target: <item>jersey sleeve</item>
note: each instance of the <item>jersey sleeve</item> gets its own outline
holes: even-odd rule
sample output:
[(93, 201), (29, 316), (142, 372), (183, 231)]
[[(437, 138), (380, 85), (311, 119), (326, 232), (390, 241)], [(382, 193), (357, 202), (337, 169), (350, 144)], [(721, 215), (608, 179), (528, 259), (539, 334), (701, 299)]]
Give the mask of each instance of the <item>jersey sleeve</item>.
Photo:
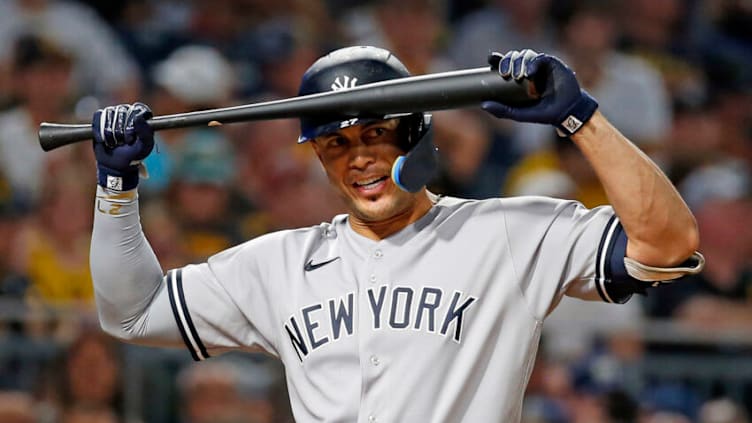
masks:
[(270, 316), (272, 312), (267, 284), (260, 275), (256, 259), (253, 255), (253, 240), (249, 242), (214, 255), (205, 263), (187, 266), (169, 271), (165, 277), (171, 308), (184, 342), (194, 359), (198, 361), (230, 350), (239, 349), (253, 351), (262, 350), (277, 356)]
[(565, 295), (587, 300), (624, 303), (633, 295), (620, 281), (634, 281), (624, 267), (627, 238), (616, 215), (610, 205), (589, 209), (577, 202), (538, 197), (519, 197), (506, 200), (505, 222), (510, 254), (522, 292), (536, 318), (544, 319)]

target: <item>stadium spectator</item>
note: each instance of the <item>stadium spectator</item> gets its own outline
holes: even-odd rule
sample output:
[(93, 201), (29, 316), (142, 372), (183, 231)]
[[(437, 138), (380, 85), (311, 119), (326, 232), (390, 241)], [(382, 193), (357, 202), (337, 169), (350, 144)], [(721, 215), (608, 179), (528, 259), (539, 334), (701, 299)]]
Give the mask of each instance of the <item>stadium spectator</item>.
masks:
[(88, 2), (93, 6), (99, 8), (117, 8), (117, 11), (109, 11), (118, 39), (140, 67), (147, 93), (152, 88), (151, 69), (179, 47), (193, 43), (190, 32), (190, 22), (194, 7), (193, 2), (189, 2), (174, 0), (133, 0), (125, 2)]
[(485, 7), (468, 14), (456, 23), (454, 35), (450, 41), (450, 56), (458, 66), (465, 67), (481, 66), (486, 63), (486, 57), (489, 52), (528, 48), (538, 51), (553, 51), (555, 47), (556, 33), (550, 14), (551, 0), (532, 0), (528, 1), (506, 0), (494, 0)]
[(230, 208), (232, 192), (230, 186), (235, 174), (233, 147), (221, 132), (205, 129), (192, 130), (186, 135), (179, 160), (176, 167), (175, 177), (168, 189), (168, 195), (172, 218), (177, 220), (181, 235), (179, 239), (191, 263), (206, 259), (218, 249), (226, 249), (240, 242), (236, 220)]
[(746, 413), (740, 405), (726, 398), (720, 398), (709, 401), (702, 405), (699, 414), (698, 423), (750, 423)]
[(83, 93), (107, 97), (112, 102), (136, 100), (140, 89), (140, 80), (134, 80), (131, 75), (138, 75), (135, 63), (125, 50), (113, 31), (95, 12), (79, 2), (47, 0), (5, 0), (0, 3), (0, 60), (9, 60), (12, 54), (13, 42), (25, 34), (33, 34), (42, 38), (54, 40), (72, 57), (72, 69), (76, 80)]
[(303, 20), (299, 17), (281, 17), (271, 21), (259, 23), (257, 27), (247, 34), (244, 39), (244, 48), (248, 53), (244, 62), (246, 66), (254, 68), (257, 73), (250, 78), (246, 74), (244, 78), (252, 81), (244, 81), (244, 93), (251, 96), (257, 101), (291, 97), (297, 95), (300, 75), (306, 70), (311, 63), (323, 53), (321, 37), (308, 26), (302, 24)]
[(72, 77), (73, 59), (54, 41), (33, 36), (25, 36), (18, 39), (12, 50), (12, 90), (13, 105), (0, 113), (0, 169), (10, 185), (11, 194), (16, 202), (27, 207), (32, 207), (42, 193), (45, 174), (60, 166), (64, 167), (67, 160), (79, 154), (80, 148), (63, 149), (48, 153), (43, 152), (39, 146), (37, 138), (38, 127), (41, 122), (68, 121), (71, 117), (71, 100), (75, 95), (77, 89)]
[[(405, 57), (404, 64), (414, 75), (447, 70), (453, 66), (443, 54), (444, 49), (443, 42), (448, 30), (446, 26), (441, 2), (430, 0), (389, 0), (366, 5), (352, 9), (344, 22), (344, 34), (349, 44), (378, 46), (387, 49), (399, 57)], [(485, 63), (485, 59), (480, 65)]]
[(242, 124), (235, 133), (238, 150), (238, 171), (236, 183), (240, 193), (252, 208), (240, 221), (241, 229), (245, 240), (273, 230), (316, 224), (330, 219), (336, 214), (344, 210), (342, 202), (328, 185), (326, 177), (317, 160), (310, 150), (295, 149), (295, 145), (283, 140), (297, 139), (299, 128), (298, 123), (293, 120), (271, 120)]
[(707, 100), (690, 101), (689, 99), (676, 99), (674, 103), (674, 114), (670, 133), (667, 139), (666, 151), (670, 153), (666, 158), (665, 165), (667, 169), (667, 173), (672, 180), (680, 182), (691, 172), (706, 163), (721, 160), (726, 156), (722, 147), (724, 142), (723, 135), (724, 129), (721, 120), (719, 108)]
[[(671, 104), (660, 75), (644, 61), (616, 52), (617, 28), (612, 15), (612, 2), (581, 1), (573, 3), (573, 7), (561, 18), (562, 34), (559, 54), (578, 74), (585, 88), (599, 99), (599, 105), (604, 114), (618, 122), (620, 130), (648, 153), (660, 153), (671, 126)], [(524, 153), (523, 159), (511, 171), (505, 191), (513, 194), (519, 192), (524, 182), (537, 172), (564, 171), (574, 185), (575, 198), (589, 206), (605, 204), (606, 197), (595, 175), (577, 150), (553, 135), (551, 130), (540, 125), (516, 125), (513, 140), (516, 149)]]
[(614, 15), (618, 20), (621, 31), (620, 46), (622, 50), (640, 57), (649, 62), (662, 74), (668, 90), (672, 98), (701, 98), (707, 94), (706, 84), (707, 78), (701, 65), (700, 51), (693, 45), (688, 28), (690, 13), (689, 2), (682, 0), (642, 0), (628, 1), (622, 0)]
[(109, 337), (98, 330), (84, 329), (68, 348), (65, 354), (62, 381), (61, 414), (65, 423), (72, 422), (78, 423), (88, 422), (107, 423), (118, 422), (115, 418), (121, 411), (121, 392), (122, 388), (121, 379), (122, 362), (120, 358), (120, 351), (116, 343)]
[(714, 93), (714, 104), (718, 111), (717, 116), (721, 125), (722, 134), (720, 149), (723, 154), (743, 160), (747, 166), (752, 166), (752, 106), (752, 76), (748, 82), (732, 84), (726, 87), (717, 89)]
[(92, 194), (91, 188), (83, 186), (79, 181), (94, 178), (90, 173), (69, 165), (62, 171), (46, 178), (38, 212), (20, 235), (16, 248), (19, 268), (29, 277), (29, 287), (26, 293), (28, 299), (36, 299), (46, 304), (60, 306), (77, 306), (85, 309), (93, 305), (93, 289), (89, 272), (88, 249), (89, 233), (93, 216), (69, 202), (77, 198), (84, 208)]
[(697, 219), (704, 253), (707, 259), (707, 266), (701, 274), (691, 277), (681, 286), (670, 286), (659, 294), (649, 297), (651, 314), (660, 318), (672, 317), (693, 327), (716, 330), (737, 330), (748, 328), (752, 318), (752, 271), (750, 259), (752, 255), (752, 235), (750, 218), (752, 214), (752, 178), (749, 167), (738, 161), (728, 161), (703, 166), (692, 171), (684, 180), (680, 187), (684, 197), (693, 210)]
[(16, 249), (18, 246), (18, 237), (25, 223), (24, 219), (24, 215), (18, 207), (13, 204), (12, 198), (0, 198), (0, 298), (13, 299), (20, 300), (24, 298), (28, 284), (28, 278), (20, 267), (17, 258)]
[(181, 242), (175, 242), (183, 236), (180, 225), (180, 222), (171, 215), (169, 211), (169, 206), (163, 201), (154, 201), (146, 202), (142, 214), (142, 222), (144, 229), (150, 233), (149, 242), (159, 259), (165, 266), (178, 265), (189, 261), (187, 247)]
[(35, 405), (32, 397), (28, 393), (15, 391), (0, 391), (0, 420), (4, 423), (39, 423), (39, 418), (34, 409)]
[(181, 415), (186, 423), (271, 423), (275, 421), (275, 403), (272, 397), (275, 391), (273, 385), (278, 382), (279, 376), (269, 364), (269, 360), (254, 361), (250, 360), (225, 360), (210, 363), (188, 366), (180, 372), (177, 379), (181, 402)]
[[(224, 56), (215, 48), (198, 45), (186, 45), (173, 52), (153, 68), (152, 77), (156, 86), (151, 96), (155, 113), (163, 115), (228, 106), (233, 99), (235, 87), (235, 74), (232, 66)], [(156, 140), (157, 146), (155, 153), (150, 155), (144, 162), (149, 172), (150, 177), (144, 180), (144, 192), (147, 196), (153, 193), (163, 192), (172, 182), (187, 139), (194, 133), (205, 129), (187, 128), (160, 132)]]

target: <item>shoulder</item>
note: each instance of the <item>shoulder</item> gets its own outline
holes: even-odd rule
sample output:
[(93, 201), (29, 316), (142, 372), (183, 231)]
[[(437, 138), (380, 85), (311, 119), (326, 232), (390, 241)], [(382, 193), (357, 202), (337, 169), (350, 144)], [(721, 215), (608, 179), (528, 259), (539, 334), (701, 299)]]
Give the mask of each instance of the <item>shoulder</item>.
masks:
[(216, 254), (209, 259), (209, 265), (236, 260), (240, 263), (257, 263), (262, 264), (280, 260), (285, 261), (291, 260), (296, 261), (308, 256), (330, 240), (334, 238), (337, 231), (341, 230), (347, 215), (338, 215), (330, 222), (325, 222), (309, 227), (276, 231), (262, 235)]
[(591, 221), (586, 217), (591, 213), (598, 215), (604, 212), (589, 210), (578, 202), (542, 196), (520, 196), (516, 197), (481, 199), (481, 200), (450, 197), (441, 197), (434, 207), (434, 216), (426, 226), (437, 238), (450, 239), (459, 236), (472, 238), (479, 244), (485, 239), (503, 239), (508, 237), (511, 231), (521, 238), (534, 233), (540, 234), (553, 226), (564, 228), (574, 227), (580, 222)]
[(463, 210), (481, 212), (499, 212), (521, 210), (546, 209), (553, 209), (570, 206), (575, 206), (581, 204), (576, 201), (556, 198), (545, 196), (526, 195), (524, 196), (518, 196), (483, 199), (466, 199), (454, 197), (441, 197), (435, 206), (442, 208), (445, 213), (450, 213)]
[(613, 208), (609, 205), (603, 205), (591, 208), (587, 207), (580, 202), (575, 200), (533, 195), (523, 196), (505, 198), (501, 200), (503, 210), (508, 219), (521, 218), (529, 222), (537, 219), (544, 221), (563, 218), (577, 218), (588, 215), (602, 215), (609, 216), (614, 214)]
[(470, 200), (445, 197), (436, 205), (443, 208), (439, 216), (444, 216), (438, 220), (443, 222), (462, 218), (480, 223), (505, 221), (507, 225), (517, 226), (540, 223), (547, 224), (553, 221), (563, 219), (578, 219), (589, 214), (600, 215), (598, 214), (610, 215), (614, 213), (610, 206), (603, 206), (589, 209), (578, 201), (544, 196), (536, 196), (531, 195), (477, 200)]
[(582, 204), (575, 200), (563, 199), (546, 196), (534, 195), (524, 195), (522, 196), (518, 196), (508, 197), (500, 199), (501, 207), (507, 210), (553, 210), (561, 208), (574, 207), (584, 207)]
[(498, 198), (486, 199), (469, 199), (447, 196), (438, 197), (434, 207), (437, 211), (434, 221), (435, 226), (450, 224), (455, 225), (460, 223), (464, 224), (467, 222), (480, 222), (482, 218), (498, 219), (503, 213), (503, 209), (502, 200)]

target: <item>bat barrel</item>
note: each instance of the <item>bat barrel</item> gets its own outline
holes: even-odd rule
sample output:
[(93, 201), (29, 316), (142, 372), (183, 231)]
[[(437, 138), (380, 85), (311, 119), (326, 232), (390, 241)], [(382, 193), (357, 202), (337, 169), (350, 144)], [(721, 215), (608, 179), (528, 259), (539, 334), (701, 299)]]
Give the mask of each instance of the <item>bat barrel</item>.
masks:
[[(154, 117), (147, 122), (156, 130), (206, 125), (213, 121), (228, 123), (255, 120), (289, 118), (316, 118), (335, 117), (340, 118), (398, 113), (408, 113), (477, 106), (483, 101), (494, 100), (511, 105), (518, 105), (533, 101), (528, 97), (526, 85), (502, 79), (497, 72), (488, 67), (408, 77), (373, 83), (350, 89), (239, 106)], [(39, 133), (39, 140), (44, 152), (69, 144), (91, 139), (91, 124), (63, 124), (41, 123)]]

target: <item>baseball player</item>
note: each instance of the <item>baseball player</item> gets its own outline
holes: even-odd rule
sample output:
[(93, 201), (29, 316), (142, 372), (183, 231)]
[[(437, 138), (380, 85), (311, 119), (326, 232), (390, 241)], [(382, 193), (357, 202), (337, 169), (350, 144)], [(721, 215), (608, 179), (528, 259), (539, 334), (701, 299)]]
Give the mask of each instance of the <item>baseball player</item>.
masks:
[[(99, 181), (90, 263), (102, 328), (122, 340), (148, 345), (187, 348), (196, 360), (204, 360), (230, 350), (267, 351), (284, 363), (294, 417), (300, 422), (519, 422), (524, 391), (534, 362), (543, 321), (563, 296), (622, 304), (635, 293), (703, 268), (694, 218), (670, 182), (650, 159), (627, 140), (597, 110), (597, 101), (581, 89), (572, 71), (556, 57), (525, 50), (491, 55), (490, 62), (507, 79), (532, 81), (541, 98), (533, 105), (518, 108), (487, 101), (482, 107), (497, 117), (551, 125), (579, 147), (598, 173), (613, 206), (588, 209), (575, 202), (541, 197), (497, 198), (482, 201), (436, 196), (424, 189), (435, 167), (435, 151), (429, 137), (430, 117), (424, 113), (301, 121), (300, 141), (313, 147), (331, 183), (347, 203), (350, 212), (316, 226), (267, 234), (212, 256), (207, 262), (163, 272), (140, 227), (137, 191), (139, 164), (152, 150), (153, 132), (145, 122), (152, 114), (144, 104), (112, 106), (94, 113), (93, 126)], [(371, 47), (351, 47), (332, 52), (315, 62), (303, 76), (299, 94), (336, 90), (408, 75), (404, 66), (388, 51)]]

